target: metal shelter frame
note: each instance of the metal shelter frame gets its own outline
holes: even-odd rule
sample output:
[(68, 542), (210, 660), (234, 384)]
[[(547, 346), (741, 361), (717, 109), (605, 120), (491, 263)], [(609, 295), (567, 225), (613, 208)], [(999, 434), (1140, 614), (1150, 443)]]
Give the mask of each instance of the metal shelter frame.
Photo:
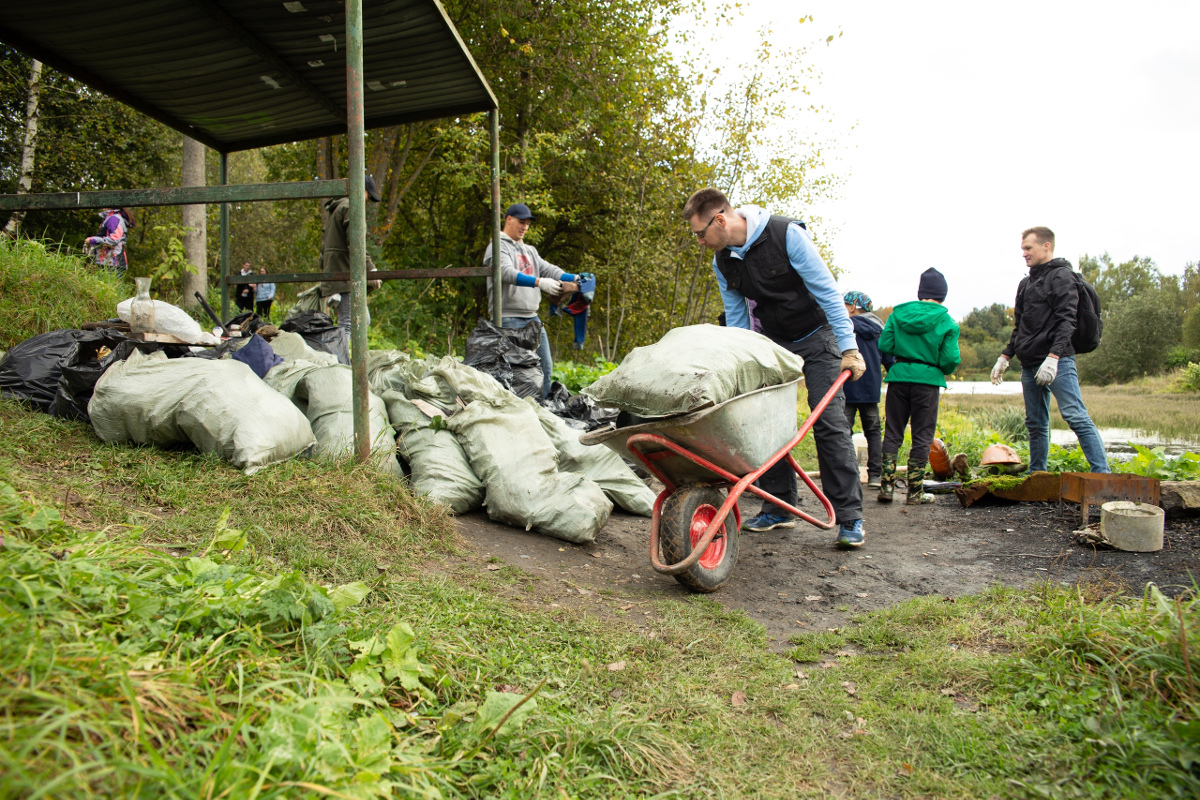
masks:
[[(171, 44), (168, 22), (179, 24), (180, 39), (196, 39), (196, 18), (210, 24), (209, 38), (189, 52), (211, 52), (214, 40), (245, 75), (267, 70), (261, 81), (273, 89), (287, 88), (277, 108), (280, 119), (290, 115), (291, 125), (277, 130), (270, 121), (252, 129), (246, 120), (272, 119), (273, 108), (259, 112), (263, 87), (256, 83), (227, 90), (221, 99), (232, 99), (250, 110), (217, 123), (204, 108), (180, 106), (168, 90), (157, 102), (149, 97), (156, 89), (151, 76), (128, 77), (127, 64), (112, 63), (108, 78), (86, 61), (89, 55), (121, 47), (95, 42), (85, 25), (83, 36), (62, 36), (62, 18), (72, 13), (60, 3), (15, 2), (0, 21), (0, 40), (220, 152), (220, 186), (0, 195), (0, 211), (75, 209), (207, 204), (220, 203), (220, 258), (223, 319), (229, 317), (229, 286), (265, 279), (229, 275), (229, 203), (349, 196), (349, 274), (291, 273), (264, 276), (274, 282), (308, 282), (329, 279), (351, 281), (351, 358), (356, 458), (364, 462), (370, 458), (369, 395), (367, 375), (366, 274), (364, 43), (363, 0), (282, 2), (289, 13), (345, 9), (345, 117), (323, 89), (294, 66), (312, 54), (294, 44), (316, 38), (337, 50), (336, 33), (289, 39), (273, 47), (214, 0), (172, 0), (166, 5), (149, 0), (130, 0), (120, 16), (157, 13), (164, 28), (144, 41), (147, 48)], [(499, 104), (438, 0), (365, 0), (387, 17), (388, 34), (394, 42), (411, 32), (430, 48), (439, 48), (453, 61), (455, 86), (467, 99), (444, 100), (432, 79), (423, 96), (430, 99), (388, 106), (371, 127), (483, 111), (490, 115), (493, 268), (419, 269), (375, 272), (373, 279), (492, 277), (494, 287), (500, 286)], [(228, 152), (340, 132), (345, 130), (349, 162), (347, 179), (264, 184), (228, 184)], [(502, 313), (501, 291), (493, 291), (492, 318), (499, 325)], [(449, 69), (433, 64), (425, 71), (443, 78)], [(307, 60), (308, 67), (324, 66), (322, 59)], [(385, 88), (379, 80), (370, 82), (372, 90)], [(409, 82), (399, 79), (390, 85), (401, 88)], [(331, 23), (334, 13), (315, 18)], [(190, 54), (181, 49), (177, 58), (181, 62)], [(171, 50), (155, 58), (173, 58)], [(264, 3), (251, 10), (261, 13)]]

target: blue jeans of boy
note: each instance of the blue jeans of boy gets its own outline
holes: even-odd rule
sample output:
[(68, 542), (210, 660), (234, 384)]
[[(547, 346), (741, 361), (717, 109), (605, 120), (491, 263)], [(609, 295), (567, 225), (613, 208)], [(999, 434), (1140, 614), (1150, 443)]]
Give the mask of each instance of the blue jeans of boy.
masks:
[(1062, 416), (1076, 436), (1093, 473), (1110, 473), (1102, 440), (1083, 403), (1074, 356), (1059, 358), (1056, 379), (1047, 386), (1036, 385), (1036, 373), (1040, 363), (1029, 367), (1023, 363), (1021, 377), (1026, 413), (1025, 422), (1029, 437), (1030, 471), (1043, 471), (1047, 468), (1050, 440), (1050, 396), (1054, 395)]
[[(541, 362), (543, 377), (542, 397), (545, 398), (548, 394), (552, 380), (553, 365), (548, 337), (545, 327), (543, 324), (537, 353)], [(535, 317), (515, 317), (503, 316), (501, 320), (501, 327), (509, 329), (524, 329), (530, 322), (539, 319)]]

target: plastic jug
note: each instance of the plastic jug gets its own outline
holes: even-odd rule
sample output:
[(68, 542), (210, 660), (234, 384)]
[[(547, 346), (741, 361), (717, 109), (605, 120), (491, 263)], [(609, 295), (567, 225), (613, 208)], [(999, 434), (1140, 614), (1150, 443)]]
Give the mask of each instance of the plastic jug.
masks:
[(149, 294), (151, 279), (147, 277), (139, 277), (134, 279), (136, 285), (137, 293), (132, 303), (130, 311), (130, 329), (132, 333), (149, 333), (155, 331), (155, 305)]

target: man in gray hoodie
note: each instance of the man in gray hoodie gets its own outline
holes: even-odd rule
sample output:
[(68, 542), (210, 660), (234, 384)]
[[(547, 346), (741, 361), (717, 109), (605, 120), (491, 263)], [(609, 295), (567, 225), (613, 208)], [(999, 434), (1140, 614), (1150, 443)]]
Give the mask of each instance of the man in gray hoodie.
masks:
[[(580, 277), (544, 260), (533, 246), (521, 241), (535, 218), (526, 204), (518, 203), (507, 208), (500, 238), (500, 256), (502, 303), (501, 328), (521, 329), (537, 319), (542, 293), (554, 298), (577, 291)], [(548, 337), (543, 325), (538, 352), (544, 377), (542, 397), (548, 394), (552, 378), (553, 366)], [(490, 241), (483, 257), (484, 267), (492, 266), (492, 246)], [(490, 275), (487, 282), (490, 307), (494, 289)]]

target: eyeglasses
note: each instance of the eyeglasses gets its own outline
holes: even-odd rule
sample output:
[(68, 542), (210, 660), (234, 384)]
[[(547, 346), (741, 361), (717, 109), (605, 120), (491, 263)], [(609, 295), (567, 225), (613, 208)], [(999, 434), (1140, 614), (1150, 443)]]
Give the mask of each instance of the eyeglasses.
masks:
[(704, 236), (704, 235), (708, 229), (715, 220), (716, 216), (727, 212), (724, 208), (717, 212), (716, 212), (704, 227), (699, 231), (691, 231), (693, 235), (698, 239)]

